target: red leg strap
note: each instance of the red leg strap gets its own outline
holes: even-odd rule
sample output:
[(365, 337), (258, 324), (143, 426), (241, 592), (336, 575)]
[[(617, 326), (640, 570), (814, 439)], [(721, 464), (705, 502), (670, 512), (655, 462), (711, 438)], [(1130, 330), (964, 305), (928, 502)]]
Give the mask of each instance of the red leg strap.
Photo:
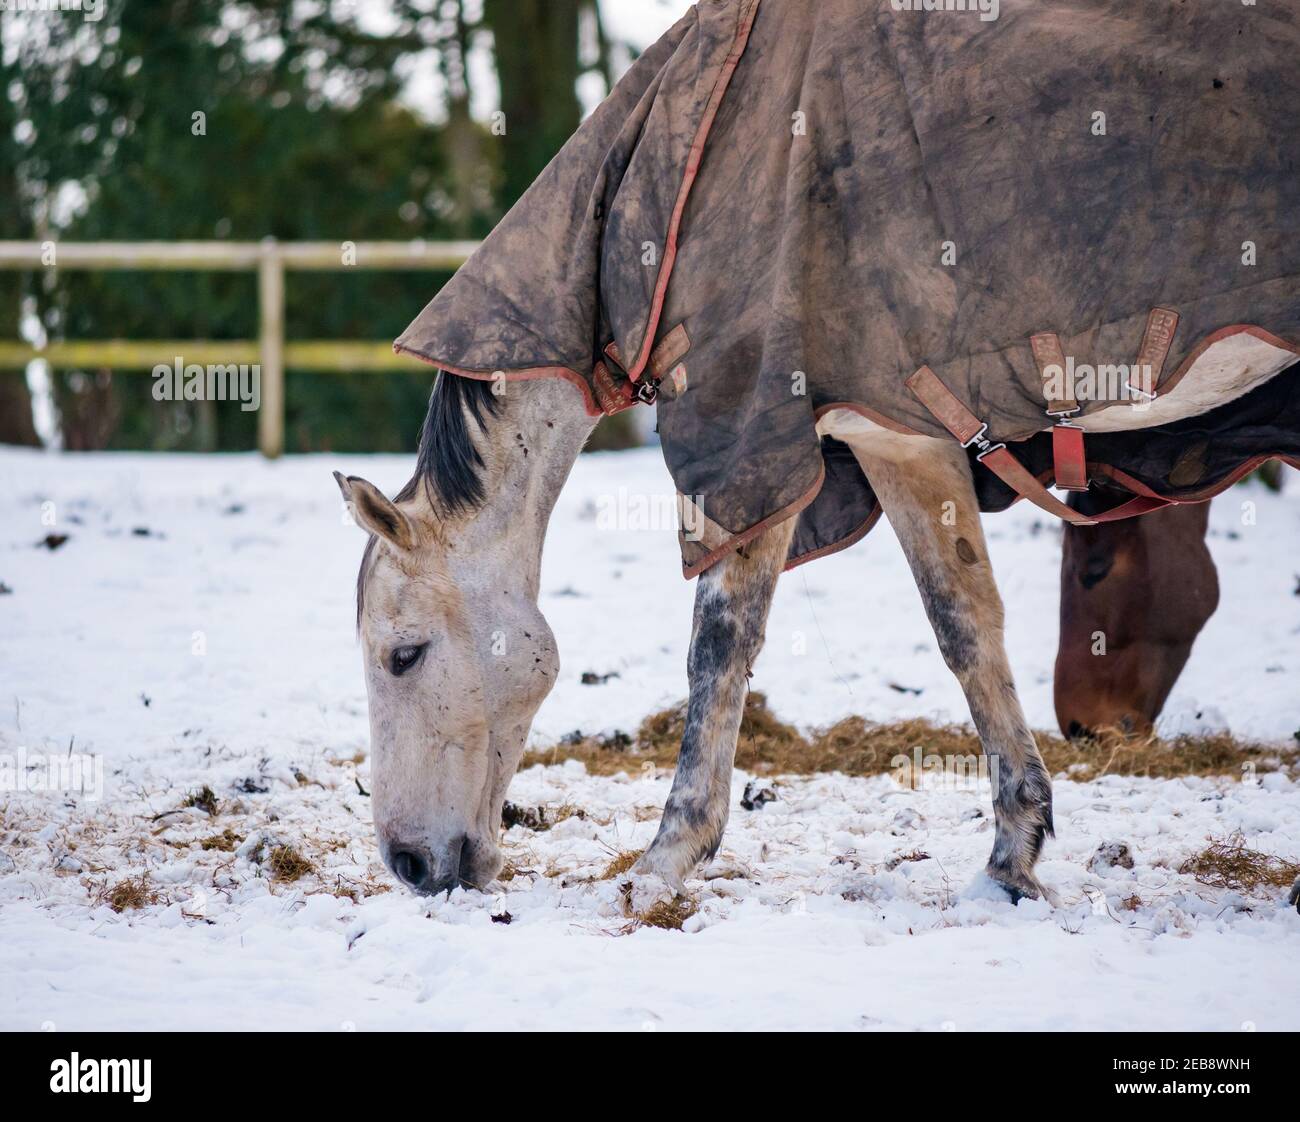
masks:
[(1054, 469), (1056, 487), (1072, 491), (1087, 491), (1089, 484), (1085, 452), (1084, 431), (1072, 425), (1057, 423), (1052, 430)]

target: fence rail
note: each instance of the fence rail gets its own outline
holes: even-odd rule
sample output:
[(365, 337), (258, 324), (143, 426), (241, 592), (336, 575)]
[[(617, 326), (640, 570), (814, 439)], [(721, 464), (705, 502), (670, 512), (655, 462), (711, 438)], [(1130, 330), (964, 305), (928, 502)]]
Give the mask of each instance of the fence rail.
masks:
[(261, 452), (272, 459), (283, 453), (285, 419), (284, 372), (287, 367), (310, 372), (385, 372), (419, 369), (418, 361), (393, 353), (389, 342), (319, 341), (286, 341), (284, 337), (284, 288), (286, 271), (408, 270), (441, 271), (458, 268), (476, 250), (478, 242), (281, 242), (269, 238), (259, 242), (0, 242), (0, 270), (72, 269), (110, 271), (186, 270), (255, 272), (258, 277), (259, 335), (256, 341), (138, 341), (134, 340), (56, 341), (39, 348), (20, 341), (0, 341), (0, 368), (20, 366), (39, 358), (56, 368), (106, 368), (120, 370), (148, 370), (182, 356), (186, 364), (259, 364), (262, 384), (257, 438)]

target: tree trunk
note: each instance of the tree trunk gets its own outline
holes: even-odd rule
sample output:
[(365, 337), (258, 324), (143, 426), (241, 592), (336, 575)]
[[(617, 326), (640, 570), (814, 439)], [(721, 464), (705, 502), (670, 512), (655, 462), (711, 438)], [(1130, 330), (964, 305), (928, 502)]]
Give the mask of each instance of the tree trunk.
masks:
[(501, 138), (504, 175), (502, 202), (506, 208), (514, 204), (581, 123), (581, 112), (576, 87), (580, 69), (578, 36), (580, 0), (485, 0), (484, 21), (493, 33), (506, 132)]

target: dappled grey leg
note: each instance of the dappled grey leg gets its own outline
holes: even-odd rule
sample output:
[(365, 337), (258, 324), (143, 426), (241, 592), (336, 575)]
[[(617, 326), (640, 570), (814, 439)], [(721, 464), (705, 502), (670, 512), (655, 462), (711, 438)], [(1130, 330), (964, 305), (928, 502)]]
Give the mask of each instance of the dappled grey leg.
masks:
[(876, 442), (878, 454), (869, 440), (853, 447), (904, 550), (945, 661), (962, 686), (990, 768), (997, 831), (987, 871), (1015, 899), (1038, 896), (1045, 891), (1032, 872), (1045, 838), (1053, 833), (1051, 781), (1021, 708), (1006, 654), (1003, 635), (1004, 612), (990, 564), (966, 453), (954, 442), (917, 437), (898, 437)]
[(768, 613), (779, 576), (785, 564), (795, 523), (793, 517), (774, 527), (703, 574), (698, 581), (688, 668), (690, 690), (685, 726), (673, 784), (655, 840), (631, 871), (634, 876), (658, 876), (671, 888), (681, 891), (685, 876), (700, 862), (710, 858), (717, 852), (728, 817), (731, 777), (750, 669), (761, 649)]

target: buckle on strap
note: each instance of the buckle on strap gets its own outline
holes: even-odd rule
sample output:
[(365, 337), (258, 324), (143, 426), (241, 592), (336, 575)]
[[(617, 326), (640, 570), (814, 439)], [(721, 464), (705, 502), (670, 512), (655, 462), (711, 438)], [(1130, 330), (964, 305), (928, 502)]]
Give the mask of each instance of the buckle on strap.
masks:
[(643, 378), (635, 384), (634, 398), (642, 404), (650, 405), (654, 404), (658, 397), (662, 378)]
[(979, 430), (967, 440), (961, 443), (961, 448), (968, 449), (975, 445), (980, 449), (976, 457), (977, 461), (982, 462), (985, 457), (1001, 449), (1006, 449), (1006, 444), (1001, 442), (995, 443), (987, 437), (988, 426), (986, 422), (981, 422)]

